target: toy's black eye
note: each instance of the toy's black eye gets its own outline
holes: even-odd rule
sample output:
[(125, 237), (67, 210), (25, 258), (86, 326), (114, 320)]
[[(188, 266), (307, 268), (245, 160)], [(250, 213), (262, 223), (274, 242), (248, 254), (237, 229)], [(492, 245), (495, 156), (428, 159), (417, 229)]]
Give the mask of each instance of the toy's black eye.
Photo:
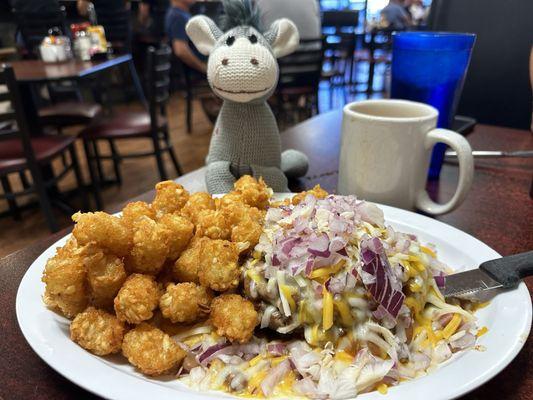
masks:
[(248, 38), (249, 38), (249, 40), (252, 44), (256, 44), (258, 41), (258, 39), (256, 35), (255, 34), (251, 34)]
[(232, 46), (235, 41), (235, 37), (233, 36), (229, 36), (226, 40), (226, 45), (228, 46)]

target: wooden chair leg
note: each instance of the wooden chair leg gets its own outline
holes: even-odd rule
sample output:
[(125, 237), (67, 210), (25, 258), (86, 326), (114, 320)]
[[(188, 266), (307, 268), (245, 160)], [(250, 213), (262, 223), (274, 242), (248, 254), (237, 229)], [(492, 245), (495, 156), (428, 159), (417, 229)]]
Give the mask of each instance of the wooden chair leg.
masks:
[(153, 135), (157, 137), (153, 137), (152, 139), (154, 147), (154, 154), (156, 158), (158, 168), (161, 181), (166, 181), (168, 178), (165, 168), (160, 144), (159, 139), (157, 135)]
[(18, 206), (10, 184), (8, 176), (4, 175), (0, 177), (3, 190), (8, 204), (9, 210), (12, 215), (14, 220), (18, 221), (22, 219), (21, 218), (20, 210)]
[(94, 162), (94, 157), (92, 154), (91, 147), (87, 140), (83, 140), (84, 149), (91, 180), (91, 185), (93, 189), (93, 194), (97, 210), (101, 210), (103, 207), (100, 190), (100, 184), (97, 173), (95, 169)]
[(76, 151), (72, 144), (69, 148), (69, 153), (71, 158), (73, 171), (74, 172), (78, 189), (81, 199), (83, 211), (90, 211), (90, 206), (88, 200), (88, 196), (87, 196), (85, 184), (82, 176)]
[(30, 185), (26, 175), (26, 170), (19, 171), (19, 177), (21, 182), (24, 189), (29, 189), (30, 187)]
[(92, 149), (92, 157), (94, 161), (96, 164), (99, 180), (99, 182), (105, 182), (105, 179), (102, 164), (102, 160), (100, 157), (99, 149), (98, 148), (98, 144), (96, 140), (92, 140), (94, 141), (91, 141)]
[(120, 163), (121, 161), (120, 156), (116, 147), (115, 142), (111, 139), (108, 140), (111, 152), (114, 170), (116, 181), (118, 185), (122, 185), (122, 178), (120, 168)]
[(42, 211), (45, 217), (46, 222), (49, 229), (52, 233), (58, 232), (59, 228), (57, 221), (53, 213), (52, 204), (50, 200), (49, 194), (45, 186), (43, 178), (40, 172), (39, 168), (33, 168), (31, 171), (33, 183), (40, 202)]
[(183, 175), (183, 172), (180, 164), (179, 163), (173, 147), (171, 145), (168, 146), (168, 151), (172, 162), (177, 173), (178, 177)]

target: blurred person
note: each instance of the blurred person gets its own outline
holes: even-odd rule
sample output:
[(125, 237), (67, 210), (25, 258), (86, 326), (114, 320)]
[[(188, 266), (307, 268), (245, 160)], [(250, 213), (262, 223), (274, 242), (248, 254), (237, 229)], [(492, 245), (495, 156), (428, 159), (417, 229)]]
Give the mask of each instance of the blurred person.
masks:
[(411, 25), (411, 20), (408, 12), (404, 9), (402, 0), (389, 0), (389, 3), (381, 11), (381, 26), (394, 30), (404, 30)]
[(406, 0), (404, 6), (405, 9), (411, 18), (412, 24), (417, 26), (424, 24), (428, 16), (429, 9), (423, 5), (422, 0)]
[(266, 30), (276, 20), (282, 18), (288, 18), (297, 26), (301, 39), (316, 39), (321, 38), (322, 34), (321, 29), (321, 23), (320, 8), (317, 0), (256, 0), (255, 3), (261, 14), (261, 22)]
[(191, 7), (197, 0), (171, 0), (170, 5), (165, 18), (165, 30), (174, 53), (186, 66), (205, 75), (207, 68), (205, 60), (197, 51), (192, 49), (189, 43), (189, 39), (185, 29), (187, 23), (191, 17), (190, 10)]
[(77, 9), (79, 14), (84, 17), (88, 16), (89, 10), (89, 6), (92, 2), (96, 11), (100, 8), (104, 8), (110, 11), (126, 9), (130, 8), (129, 0), (77, 0)]
[(166, 10), (169, 8), (170, 4), (169, 0), (140, 0), (138, 12), (137, 17), (137, 21), (140, 27), (144, 29), (149, 32), (158, 31), (162, 28), (157, 26), (156, 26), (159, 22), (156, 13), (159, 10)]

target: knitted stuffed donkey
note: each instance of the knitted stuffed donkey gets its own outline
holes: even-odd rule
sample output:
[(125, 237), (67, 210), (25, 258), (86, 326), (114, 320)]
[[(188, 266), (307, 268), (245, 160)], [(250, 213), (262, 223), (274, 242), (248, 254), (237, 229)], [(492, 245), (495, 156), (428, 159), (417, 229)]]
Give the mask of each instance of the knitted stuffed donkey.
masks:
[(226, 24), (224, 31), (206, 16), (194, 16), (186, 26), (186, 30), (193, 43), (202, 54), (209, 55), (207, 71), (208, 81), (215, 94), (224, 100), (212, 137), (207, 162), (206, 184), (210, 193), (224, 193), (232, 190), (234, 181), (243, 175), (250, 174), (257, 178), (262, 177), (275, 192), (288, 192), (287, 177), (298, 177), (306, 174), (308, 166), (308, 159), (303, 153), (290, 149), (281, 154), (280, 136), (276, 121), (267, 101), (277, 86), (279, 68), (276, 58), (282, 57), (294, 51), (300, 42), (297, 27), (288, 18), (275, 21), (267, 31), (263, 32), (259, 26), (259, 19), (249, 0), (225, 0)]

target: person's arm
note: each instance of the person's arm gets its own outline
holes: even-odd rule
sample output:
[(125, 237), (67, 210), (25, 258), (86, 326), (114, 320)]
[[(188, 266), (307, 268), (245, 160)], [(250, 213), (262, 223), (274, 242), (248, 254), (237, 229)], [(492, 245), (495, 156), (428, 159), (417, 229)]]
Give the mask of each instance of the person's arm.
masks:
[(90, 1), (86, 0), (77, 0), (77, 2), (76, 4), (78, 13), (82, 16), (87, 16), (88, 12), (88, 8)]
[(190, 48), (187, 42), (183, 40), (174, 39), (172, 42), (173, 52), (179, 59), (190, 67), (206, 74), (207, 68), (206, 64), (197, 57)]

